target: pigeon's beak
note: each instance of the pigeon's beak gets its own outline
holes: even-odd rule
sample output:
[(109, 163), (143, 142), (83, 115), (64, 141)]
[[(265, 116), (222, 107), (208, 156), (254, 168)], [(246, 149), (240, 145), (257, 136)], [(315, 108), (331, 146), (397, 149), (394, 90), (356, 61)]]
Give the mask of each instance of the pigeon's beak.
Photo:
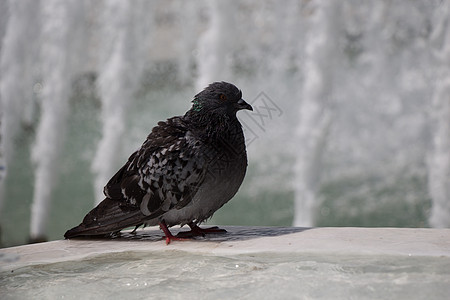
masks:
[(237, 110), (246, 109), (252, 111), (253, 111), (253, 110), (252, 106), (242, 99), (240, 99), (236, 104), (236, 108)]

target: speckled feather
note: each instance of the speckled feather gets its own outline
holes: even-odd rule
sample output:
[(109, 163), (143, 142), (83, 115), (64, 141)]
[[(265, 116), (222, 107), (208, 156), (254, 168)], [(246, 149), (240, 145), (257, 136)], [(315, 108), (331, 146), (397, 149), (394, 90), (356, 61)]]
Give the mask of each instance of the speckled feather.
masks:
[(240, 186), (245, 175), (247, 160), (243, 132), (240, 124), (236, 117), (236, 112), (241, 109), (251, 109), (251, 106), (241, 99), (242, 94), (234, 85), (222, 82), (214, 83), (195, 96), (192, 108), (183, 116), (170, 118), (154, 127), (141, 148), (132, 154), (125, 165), (111, 178), (104, 188), (106, 199), (87, 214), (80, 225), (66, 232), (65, 237), (68, 238), (80, 235), (95, 235), (115, 232), (127, 227), (143, 224), (155, 225), (162, 221), (171, 226), (178, 224), (199, 223), (210, 217), (215, 211), (232, 198)]
[(189, 203), (204, 179), (207, 163), (199, 154), (200, 142), (194, 139), (189, 132), (186, 124), (181, 117), (174, 117), (164, 122), (159, 122), (140, 149), (131, 155), (127, 163), (108, 183), (103, 191), (108, 198), (122, 201), (121, 207), (125, 209), (140, 209), (142, 213), (150, 219), (155, 217), (174, 208), (180, 208)]

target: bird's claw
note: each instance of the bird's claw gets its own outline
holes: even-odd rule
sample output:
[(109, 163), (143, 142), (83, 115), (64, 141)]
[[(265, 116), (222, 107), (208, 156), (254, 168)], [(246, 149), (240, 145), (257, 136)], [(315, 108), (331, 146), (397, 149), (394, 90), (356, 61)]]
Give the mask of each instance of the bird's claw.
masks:
[(204, 237), (207, 234), (224, 233), (228, 232), (224, 229), (222, 229), (216, 226), (208, 228), (202, 228), (194, 224), (189, 224), (192, 230), (184, 232), (179, 232), (176, 237), (187, 238), (191, 238), (196, 236), (200, 236)]

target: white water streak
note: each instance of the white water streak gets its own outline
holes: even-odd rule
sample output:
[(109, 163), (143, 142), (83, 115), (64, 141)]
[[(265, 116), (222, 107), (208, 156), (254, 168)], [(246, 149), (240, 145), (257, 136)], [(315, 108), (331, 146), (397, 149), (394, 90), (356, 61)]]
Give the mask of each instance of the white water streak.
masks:
[(105, 1), (102, 23), (102, 41), (100, 45), (100, 58), (101, 62), (99, 68), (100, 72), (97, 86), (102, 103), (101, 117), (102, 121), (102, 138), (99, 143), (97, 151), (92, 163), (92, 169), (96, 176), (94, 185), (97, 204), (104, 199), (103, 188), (123, 162), (119, 160), (125, 127), (125, 115), (127, 111), (128, 104), (133, 101), (134, 95), (143, 71), (145, 60), (143, 61), (149, 40), (150, 23), (142, 21), (146, 18), (151, 21), (151, 9), (145, 1), (137, 1), (131, 3), (130, 1)]
[(296, 166), (296, 193), (294, 226), (300, 226), (305, 227), (314, 225), (314, 210), (317, 205), (317, 189), (320, 183), (322, 157), (331, 120), (329, 108), (329, 99), (332, 88), (332, 72), (335, 56), (333, 52), (337, 44), (336, 33), (339, 28), (339, 6), (337, 2), (317, 1), (314, 14), (311, 18), (311, 27), (306, 38), (305, 62), (304, 71), (305, 82), (303, 88), (303, 99), (300, 107), (297, 131), (300, 146)]
[(59, 167), (59, 161), (64, 143), (66, 128), (66, 124), (69, 112), (69, 100), (72, 77), (74, 70), (70, 60), (73, 56), (71, 45), (78, 42), (71, 31), (72, 20), (79, 18), (79, 7), (76, 0), (54, 0), (43, 2), (41, 8), (42, 24), (42, 37), (41, 56), (43, 84), (40, 121), (37, 131), (35, 144), (32, 153), (32, 159), (36, 166), (34, 191), (31, 212), (30, 238), (33, 239), (45, 236), (47, 221), (49, 215), (51, 195), (54, 187), (57, 183)]
[[(35, 14), (38, 11), (40, 2), (32, 0), (25, 1), (17, 1), (11, 0), (9, 3), (9, 18), (4, 38), (2, 44), (2, 48), (0, 62), (1, 78), (0, 82), (1, 118), (0, 148), (2, 153), (3, 165), (4, 169), (2, 174), (3, 180), (7, 175), (7, 170), (12, 161), (14, 154), (14, 139), (18, 133), (22, 124), (30, 124), (34, 105), (33, 100), (33, 85), (35, 74), (35, 66), (38, 59), (37, 43), (39, 36), (39, 14)], [(3, 189), (0, 185), (0, 211), (1, 211), (3, 200)]]
[(210, 23), (207, 30), (200, 38), (198, 44), (198, 54), (197, 58), (198, 74), (196, 85), (196, 90), (201, 90), (206, 87), (209, 83), (216, 81), (224, 81), (235, 82), (230, 78), (231, 74), (232, 51), (236, 46), (235, 42), (238, 41), (236, 34), (234, 17), (235, 13), (236, 5), (231, 5), (224, 1), (208, 1), (209, 9)]
[(435, 31), (432, 38), (434, 45), (437, 63), (436, 67), (437, 73), (437, 78), (435, 91), (433, 99), (433, 116), (435, 123), (433, 142), (433, 149), (428, 159), (429, 179), (429, 191), (432, 198), (432, 208), (429, 221), (432, 226), (440, 228), (450, 227), (450, 126), (450, 19), (449, 15), (450, 11), (450, 6), (447, 1), (439, 9)]

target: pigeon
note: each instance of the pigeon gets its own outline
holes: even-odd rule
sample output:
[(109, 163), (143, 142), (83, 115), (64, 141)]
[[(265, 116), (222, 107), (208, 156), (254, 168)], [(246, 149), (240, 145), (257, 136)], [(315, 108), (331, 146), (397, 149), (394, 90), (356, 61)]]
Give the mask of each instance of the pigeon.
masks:
[[(64, 236), (68, 239), (81, 236), (102, 236), (115, 234), (128, 227), (153, 226), (159, 225), (165, 235), (167, 244), (174, 240), (181, 240), (210, 233), (227, 232), (217, 227), (203, 228), (197, 226), (209, 218), (235, 195), (240, 187), (245, 175), (248, 163), (244, 136), (242, 126), (235, 114), (240, 110), (253, 110), (252, 106), (242, 99), (242, 93), (235, 85), (225, 82), (214, 82), (194, 97), (191, 108), (182, 116), (176, 116), (160, 122), (154, 127), (141, 147), (131, 155), (126, 163), (109, 181), (104, 188), (105, 199), (86, 215), (81, 224), (67, 231)], [(187, 225), (192, 229), (187, 232), (180, 232), (176, 237), (170, 232), (169, 227)]]

